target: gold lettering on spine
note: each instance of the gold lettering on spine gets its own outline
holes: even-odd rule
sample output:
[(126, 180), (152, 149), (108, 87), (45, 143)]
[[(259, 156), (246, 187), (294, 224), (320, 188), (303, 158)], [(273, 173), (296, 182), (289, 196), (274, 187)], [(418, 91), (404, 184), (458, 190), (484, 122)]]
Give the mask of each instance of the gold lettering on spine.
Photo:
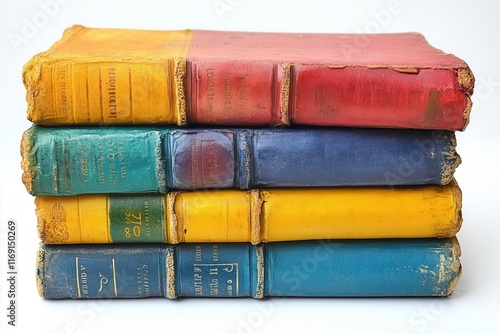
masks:
[(238, 92), (238, 111), (242, 113), (246, 113), (247, 112), (248, 90), (247, 80), (248, 74), (245, 74), (238, 78), (239, 79)]
[[(194, 265), (193, 272), (193, 280), (194, 286), (195, 296), (203, 296), (203, 284), (201, 272), (202, 272), (201, 268), (197, 266), (196, 262)], [(202, 260), (202, 249), (200, 245), (196, 245), (195, 248), (195, 261), (197, 262), (201, 262)]]
[(225, 113), (229, 115), (232, 113), (232, 81), (231, 74), (229, 73), (225, 73), (224, 82), (224, 106), (223, 108)]
[(111, 118), (116, 118), (117, 116), (117, 109), (116, 86), (116, 69), (114, 68), (108, 68), (107, 80), (106, 85), (107, 83), (108, 99), (108, 116)]
[(207, 82), (207, 105), (206, 109), (207, 113), (209, 113), (213, 112), (214, 106), (213, 107), (214, 102), (215, 92), (215, 87), (214, 83), (215, 71), (213, 68), (210, 68), (206, 70)]
[(150, 296), (150, 290), (149, 273), (149, 269), (148, 265), (144, 264), (143, 265), (136, 268), (137, 274), (136, 273), (137, 279), (137, 291), (139, 295), (146, 296), (144, 297)]
[(59, 97), (61, 100), (61, 109), (60, 109), (63, 113), (62, 117), (66, 118), (68, 115), (69, 108), (68, 107), (68, 95), (67, 91), (68, 85), (67, 78), (68, 80), (68, 69), (65, 65), (65, 67), (60, 69), (57, 73), (59, 84), (60, 91), (60, 95)]
[(201, 146), (202, 150), (202, 185), (214, 185), (218, 182), (216, 182), (218, 174), (218, 164), (219, 158), (217, 150), (217, 144), (215, 140), (202, 140)]
[(79, 263), (79, 258), (75, 257), (76, 280), (77, 286), (77, 293), (79, 298), (81, 298), (83, 294), (84, 295), (88, 295), (88, 278), (87, 274), (86, 269), (84, 266)]
[(88, 152), (87, 147), (80, 147), (80, 157), (81, 155), (80, 162), (80, 173), (82, 177), (82, 179), (84, 183), (88, 183), (89, 179), (88, 168)]

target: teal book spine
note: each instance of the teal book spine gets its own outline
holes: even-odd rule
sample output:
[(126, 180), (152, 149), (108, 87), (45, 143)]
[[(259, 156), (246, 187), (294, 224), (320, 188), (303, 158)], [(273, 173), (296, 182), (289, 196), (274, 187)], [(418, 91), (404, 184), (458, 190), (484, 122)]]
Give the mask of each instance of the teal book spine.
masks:
[(30, 194), (51, 196), (108, 193), (165, 193), (172, 189), (190, 190), (194, 189), (233, 188), (243, 189), (281, 187), (383, 186), (412, 185), (430, 184), (435, 185), (447, 184), (451, 179), (460, 161), (453, 132), (442, 131), (401, 129), (327, 128), (248, 129), (192, 128), (188, 129), (140, 127), (43, 127), (35, 125), (25, 132), (21, 145), (23, 176), (23, 181)]
[(452, 294), (461, 274), (460, 249), (456, 238), (446, 239), (413, 239), (404, 241), (393, 239), (367, 240), (326, 240), (282, 242), (253, 245), (248, 243), (159, 245), (41, 245), (38, 255), (37, 268), (37, 280), (40, 296), (49, 299), (128, 298), (165, 297), (171, 299), (179, 297), (245, 297), (262, 298), (271, 296), (326, 297), (426, 296), (446, 296)]

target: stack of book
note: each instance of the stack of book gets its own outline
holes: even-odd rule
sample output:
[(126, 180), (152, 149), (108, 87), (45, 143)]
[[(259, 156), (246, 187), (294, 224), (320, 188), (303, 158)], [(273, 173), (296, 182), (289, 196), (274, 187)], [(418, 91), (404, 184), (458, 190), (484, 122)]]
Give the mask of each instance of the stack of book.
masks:
[(466, 63), (431, 46), (417, 33), (373, 34), (360, 46), (356, 35), (224, 32), (220, 31), (149, 31), (72, 27), (47, 51), (37, 55), (25, 65), (23, 78), (27, 90), (28, 118), (35, 124), (24, 133), (21, 145), (23, 181), (29, 193), (35, 196), (39, 235), (42, 241), (38, 255), (37, 278), (40, 294), (46, 298), (119, 298), (199, 296), (207, 297), (324, 296), (445, 296), (452, 293), (461, 274), (460, 248), (455, 235), (461, 227), (461, 190), (452, 176), (460, 162), (454, 132), (465, 130), (469, 117), (474, 78)]

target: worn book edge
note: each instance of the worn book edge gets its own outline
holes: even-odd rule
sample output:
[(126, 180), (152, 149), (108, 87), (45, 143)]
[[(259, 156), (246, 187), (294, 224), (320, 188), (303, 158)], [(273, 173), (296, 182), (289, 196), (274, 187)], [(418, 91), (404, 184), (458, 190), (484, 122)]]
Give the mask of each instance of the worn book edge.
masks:
[(37, 252), (36, 265), (36, 280), (37, 290), (40, 297), (45, 298), (45, 292), (44, 285), (45, 287), (44, 274), (44, 268), (45, 254), (44, 247), (43, 243), (39, 243), (39, 248)]
[(450, 143), (443, 151), (444, 159), (443, 165), (441, 173), (441, 184), (445, 185), (452, 181), (456, 170), (462, 161), (460, 156), (456, 150), (457, 143), (455, 135), (453, 132), (446, 135), (449, 139)]
[[(447, 296), (451, 295), (454, 291), (461, 277), (462, 271), (462, 266), (460, 260), (461, 252), (461, 248), (457, 238), (455, 237), (449, 239), (452, 244), (450, 257), (452, 258), (452, 263), (448, 275), (445, 274), (446, 265), (444, 260), (441, 261), (441, 267), (439, 275), (439, 282), (443, 281), (448, 280), (449, 284), (448, 288), (444, 295)], [(451, 279), (447, 276), (454, 274), (456, 273), (455, 277)]]
[(36, 172), (34, 167), (37, 163), (33, 161), (33, 156), (30, 154), (32, 150), (33, 146), (33, 142), (30, 129), (23, 133), (21, 140), (20, 147), (21, 161), (22, 177), (22, 181), (28, 192), (33, 195), (33, 181), (36, 175)]
[[(457, 183), (457, 186), (452, 188), (452, 189), (456, 203), (455, 207), (457, 220), (456, 218), (456, 222), (452, 229), (450, 231), (449, 237), (453, 237), (458, 233), (462, 226), (463, 221), (462, 212), (462, 193), (461, 188), (460, 188)], [(451, 181), (456, 183), (456, 182), (455, 178)]]
[(475, 78), (472, 72), (468, 66), (457, 69), (457, 76), (458, 82), (461, 88), (466, 94), (467, 101), (467, 105), (464, 111), (463, 116), (464, 124), (462, 130), (463, 132), (469, 123), (470, 119), (470, 115), (472, 107), (472, 103), (471, 96), (473, 93), (475, 82)]
[(22, 75), (22, 79), (23, 83), (26, 88), (27, 114), (27, 119), (35, 123), (40, 121), (36, 115), (35, 111), (37, 107), (35, 103), (36, 99), (35, 98), (39, 93), (39, 86), (41, 83), (41, 67), (42, 63), (51, 63), (55, 61), (49, 58), (51, 52), (63, 46), (67, 41), (86, 29), (88, 29), (82, 25), (74, 25), (64, 30), (61, 38), (57, 41), (47, 50), (39, 53), (34, 56), (23, 66)]

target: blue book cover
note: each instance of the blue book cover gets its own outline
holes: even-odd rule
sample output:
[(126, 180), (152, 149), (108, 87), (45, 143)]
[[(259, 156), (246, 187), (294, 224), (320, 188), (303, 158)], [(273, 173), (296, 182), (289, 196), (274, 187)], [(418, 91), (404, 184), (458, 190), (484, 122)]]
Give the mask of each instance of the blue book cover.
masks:
[(34, 195), (70, 195), (100, 193), (144, 193), (157, 192), (164, 193), (171, 189), (241, 188), (355, 186), (387, 186), (432, 184), (439, 185), (448, 183), (460, 161), (453, 132), (424, 130), (344, 128), (229, 129), (193, 129), (138, 127), (43, 127), (34, 125), (24, 133), (21, 146), (23, 175), (23, 181), (28, 191)]
[(234, 243), (218, 244), (211, 243), (168, 245), (161, 244), (139, 245), (42, 245), (38, 254), (37, 269), (38, 287), (41, 296), (48, 299), (125, 298), (163, 297), (172, 299), (179, 297), (246, 297), (263, 298), (267, 296), (330, 297), (417, 296), (447, 296), (453, 292), (461, 273), (460, 248), (456, 238), (446, 239), (431, 239), (327, 240), (282, 242), (253, 245), (246, 243)]

